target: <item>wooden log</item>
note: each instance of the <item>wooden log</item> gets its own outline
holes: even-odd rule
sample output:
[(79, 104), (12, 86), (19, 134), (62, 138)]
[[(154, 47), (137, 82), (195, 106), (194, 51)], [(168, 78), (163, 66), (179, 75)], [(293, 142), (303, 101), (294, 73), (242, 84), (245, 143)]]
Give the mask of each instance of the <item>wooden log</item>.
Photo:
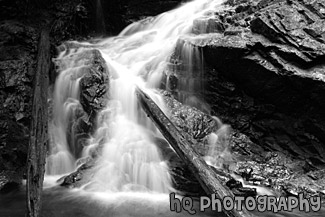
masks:
[(37, 66), (34, 81), (34, 90), (32, 110), (32, 115), (30, 135), (30, 139), (27, 162), (27, 217), (38, 217), (41, 205), (41, 195), (42, 191), (45, 168), (46, 151), (48, 139), (48, 102), (47, 104), (48, 96), (47, 97), (49, 81), (50, 59), (50, 38), (48, 30), (43, 30), (40, 35), (38, 47)]
[[(234, 198), (233, 194), (227, 187), (222, 185), (216, 174), (206, 163), (198, 154), (194, 148), (196, 142), (186, 133), (180, 132), (161, 110), (151, 98), (138, 87), (136, 89), (136, 93), (140, 103), (143, 109), (149, 117), (155, 124), (162, 134), (173, 148), (177, 154), (188, 166), (191, 171), (197, 179), (207, 195), (216, 194), (216, 198), (222, 199), (227, 196)], [(223, 210), (226, 215), (230, 217), (243, 217), (254, 216), (245, 209), (239, 211), (236, 206), (234, 209), (229, 211)]]

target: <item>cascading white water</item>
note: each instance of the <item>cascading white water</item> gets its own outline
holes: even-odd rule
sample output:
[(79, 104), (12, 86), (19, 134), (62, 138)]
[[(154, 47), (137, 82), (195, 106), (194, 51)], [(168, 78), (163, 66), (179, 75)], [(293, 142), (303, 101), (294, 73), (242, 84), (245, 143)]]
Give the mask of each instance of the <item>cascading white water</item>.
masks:
[(214, 120), (218, 123), (218, 130), (208, 135), (209, 148), (208, 152), (205, 157), (205, 161), (209, 164), (215, 167), (227, 169), (229, 169), (229, 167), (234, 161), (234, 160), (230, 151), (229, 137), (231, 129), (229, 125), (223, 124), (219, 118), (213, 116)]
[(187, 42), (182, 42), (184, 43), (178, 45), (178, 47), (175, 52), (175, 55), (181, 60), (181, 64), (174, 66), (172, 70), (177, 72), (178, 76), (178, 99), (183, 102), (190, 101), (189, 96), (195, 94), (195, 92), (202, 90), (202, 80), (204, 68), (204, 60), (202, 54), (198, 48)]
[(70, 59), (66, 59), (60, 67), (60, 74), (56, 82), (55, 87), (54, 99), (53, 112), (53, 119), (49, 126), (50, 138), (50, 155), (47, 159), (46, 166), (46, 173), (53, 175), (62, 174), (70, 172), (74, 169), (74, 163), (75, 159), (69, 150), (67, 134), (67, 130), (69, 121), (69, 117), (75, 112), (79, 105), (79, 85), (80, 77), (76, 77), (80, 69), (76, 66), (74, 61)]
[[(152, 140), (152, 136), (160, 136), (153, 125), (138, 107), (135, 92), (135, 85), (139, 86), (149, 94), (167, 114), (163, 100), (153, 89), (159, 87), (170, 57), (180, 36), (191, 33), (193, 21), (210, 10), (214, 10), (221, 5), (222, 0), (195, 0), (169, 12), (160, 15), (151, 20), (144, 20), (131, 24), (116, 37), (112, 37), (101, 41), (96, 44), (80, 43), (99, 50), (106, 62), (110, 77), (110, 97), (107, 106), (98, 115), (97, 129), (83, 153), (85, 158), (94, 148), (102, 147), (94, 168), (92, 181), (83, 188), (92, 191), (106, 191), (110, 192), (133, 191), (168, 192), (171, 188), (170, 179), (166, 165), (162, 160), (158, 150)], [(71, 148), (67, 139), (67, 128), (71, 113), (80, 108), (79, 97), (79, 81), (82, 76), (80, 63), (66, 50), (56, 59), (60, 61), (60, 73), (56, 83), (54, 101), (53, 121), (51, 129), (52, 140), (51, 153), (47, 160), (47, 174), (62, 174), (73, 170), (76, 160), (73, 156)], [(198, 53), (188, 48), (182, 52), (191, 52), (183, 55), (196, 58)], [(75, 52), (83, 52), (83, 47)]]

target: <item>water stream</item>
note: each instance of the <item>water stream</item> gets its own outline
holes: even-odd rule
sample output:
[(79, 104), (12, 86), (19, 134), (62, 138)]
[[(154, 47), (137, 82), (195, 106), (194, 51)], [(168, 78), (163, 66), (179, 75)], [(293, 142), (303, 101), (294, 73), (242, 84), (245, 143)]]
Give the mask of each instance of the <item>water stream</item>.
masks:
[[(50, 123), (50, 153), (47, 159), (46, 170), (46, 180), (53, 180), (45, 182), (43, 216), (183, 216), (188, 216), (187, 213), (176, 214), (169, 211), (168, 193), (173, 191), (171, 180), (166, 163), (162, 158), (156, 145), (152, 139), (153, 136), (162, 137), (152, 123), (144, 114), (138, 106), (135, 94), (135, 87), (139, 86), (150, 95), (164, 112), (168, 115), (168, 111), (161, 96), (154, 89), (159, 88), (169, 63), (170, 58), (175, 49), (177, 41), (180, 37), (191, 33), (194, 19), (219, 9), (223, 0), (194, 0), (174, 10), (162, 14), (154, 18), (143, 20), (132, 24), (127, 27), (117, 36), (98, 41), (94, 44), (89, 42), (74, 42), (80, 48), (70, 49), (64, 49), (58, 56), (55, 61), (60, 62), (59, 73), (55, 86), (53, 101), (53, 117)], [(107, 105), (98, 115), (96, 122), (96, 128), (86, 147), (81, 147), (74, 139), (73, 133), (68, 135), (69, 128), (74, 116), (82, 109), (80, 101), (80, 81), (85, 73), (83, 66), (88, 64), (75, 57), (94, 48), (98, 50), (105, 60), (109, 75), (109, 99)], [(64, 191), (54, 187), (56, 178), (75, 170), (80, 159), (90, 156), (94, 149), (101, 150), (92, 171), (90, 182), (78, 189)], [(182, 58), (188, 60), (183, 69), (193, 76), (203, 70), (203, 60), (200, 52), (189, 45), (185, 44), (180, 50)], [(220, 129), (209, 137), (211, 144), (221, 145), (230, 128), (219, 121)], [(201, 86), (190, 81), (181, 84), (179, 88), (187, 92), (194, 92)], [(179, 95), (180, 100), (193, 106), (201, 104), (195, 96)], [(221, 147), (220, 151), (214, 147), (210, 151), (210, 155), (222, 154), (225, 159), (228, 153), (227, 147)], [(218, 163), (214, 158), (208, 158), (209, 162), (214, 164)], [(200, 212), (200, 216), (208, 216), (213, 214)], [(55, 202), (49, 202), (51, 198), (55, 198)]]
[[(165, 162), (161, 159), (160, 154), (154, 142), (150, 140), (150, 135), (160, 136), (154, 126), (138, 107), (135, 92), (136, 84), (150, 94), (159, 106), (167, 113), (163, 99), (154, 89), (160, 87), (161, 81), (177, 42), (180, 37), (191, 33), (194, 19), (220, 7), (221, 0), (197, 0), (188, 3), (174, 10), (162, 14), (150, 20), (143, 20), (132, 24), (124, 29), (118, 36), (105, 39), (93, 44), (86, 42), (75, 42), (81, 46), (76, 49), (64, 49), (55, 60), (60, 63), (58, 78), (56, 82), (54, 94), (53, 119), (50, 129), (51, 135), (51, 153), (47, 160), (46, 175), (62, 175), (75, 170), (78, 158), (88, 156), (93, 148), (102, 147), (101, 152), (94, 168), (94, 174), (91, 182), (83, 189), (100, 192), (145, 191), (167, 193), (172, 190), (170, 177)], [(93, 47), (97, 48), (105, 60), (108, 70), (110, 79), (109, 88), (109, 100), (106, 107), (98, 114), (97, 127), (87, 147), (82, 150), (83, 156), (78, 156), (79, 149), (71, 137), (67, 135), (69, 123), (80, 108), (80, 96), (79, 83), (84, 73), (83, 66), (88, 65), (75, 57)], [(198, 50), (189, 45), (184, 45), (180, 52), (182, 57), (187, 60), (183, 70), (189, 72), (190, 76), (194, 75), (196, 68), (202, 69), (203, 60)], [(187, 86), (184, 84), (179, 87), (189, 92), (195, 90), (195, 85), (191, 83)]]
[[(139, 86), (149, 94), (164, 112), (168, 114), (162, 98), (154, 89), (160, 87), (161, 81), (168, 66), (170, 57), (175, 49), (177, 41), (181, 36), (191, 33), (193, 20), (210, 10), (217, 10), (223, 0), (197, 0), (186, 4), (174, 10), (162, 14), (154, 18), (140, 21), (132, 24), (124, 29), (118, 36), (105, 39), (100, 41), (95, 44), (87, 42), (74, 42), (79, 48), (65, 48), (54, 61), (59, 62), (59, 73), (55, 86), (53, 101), (53, 117), (50, 123), (50, 133), (51, 137), (50, 154), (47, 159), (45, 188), (56, 186), (56, 178), (75, 170), (79, 159), (89, 157), (94, 150), (99, 149), (100, 153), (92, 170), (92, 176), (90, 182), (78, 189), (63, 193), (55, 193), (59, 190), (45, 190), (45, 199), (50, 193), (62, 198), (57, 201), (77, 199), (88, 204), (95, 204), (103, 210), (99, 212), (92, 208), (91, 215), (101, 216), (107, 213), (114, 216), (171, 216), (169, 209), (168, 193), (173, 191), (171, 180), (166, 163), (161, 157), (158, 149), (152, 140), (152, 136), (162, 136), (138, 106), (134, 87)], [(85, 73), (84, 66), (88, 65), (87, 61), (83, 62), (77, 56), (95, 48), (99, 50), (106, 63), (109, 74), (109, 99), (105, 108), (98, 114), (95, 131), (85, 147), (79, 147), (74, 138), (73, 132), (68, 135), (69, 128), (73, 119), (81, 108), (80, 97), (80, 81)], [(204, 62), (198, 51), (189, 45), (184, 45), (181, 51), (181, 55), (186, 61), (184, 71), (188, 70), (191, 76), (195, 74), (194, 64), (199, 67)], [(194, 83), (188, 86), (184, 85), (179, 86), (188, 92), (195, 89)], [(187, 216), (187, 213), (174, 214), (178, 216)], [(209, 213), (202, 213), (202, 217)]]

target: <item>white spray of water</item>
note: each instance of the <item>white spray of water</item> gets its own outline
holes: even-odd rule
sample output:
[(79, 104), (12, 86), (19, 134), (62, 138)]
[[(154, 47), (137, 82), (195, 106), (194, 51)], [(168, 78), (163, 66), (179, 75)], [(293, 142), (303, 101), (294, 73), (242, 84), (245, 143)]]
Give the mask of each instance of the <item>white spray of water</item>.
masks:
[(272, 196), (276, 196), (276, 193), (270, 189), (266, 187), (253, 185), (247, 184), (246, 183), (243, 178), (237, 175), (233, 174), (232, 173), (232, 177), (237, 180), (241, 182), (244, 188), (245, 187), (256, 189), (257, 195), (263, 195)]
[(188, 105), (193, 106), (201, 110), (201, 107), (199, 101), (202, 101), (198, 95), (199, 93), (203, 91), (203, 86), (202, 81), (204, 70), (204, 62), (203, 55), (199, 48), (185, 41), (179, 41), (174, 53), (174, 56), (176, 56), (179, 62), (170, 66), (172, 73), (176, 73), (178, 81), (177, 86), (178, 99), (182, 102)]
[(214, 116), (211, 117), (217, 122), (218, 126), (218, 130), (217, 130), (209, 135), (208, 136), (209, 149), (207, 155), (206, 153), (205, 159), (208, 164), (216, 167), (219, 168), (229, 169), (229, 167), (234, 161), (230, 149), (230, 138), (229, 138), (231, 131), (231, 127), (228, 125), (222, 123), (220, 119)]
[[(109, 38), (94, 45), (87, 43), (80, 43), (80, 45), (87, 45), (98, 48), (106, 62), (110, 77), (110, 99), (105, 109), (98, 114), (97, 129), (90, 141), (89, 146), (83, 150), (84, 157), (90, 154), (92, 150), (100, 148), (101, 152), (97, 160), (93, 172), (92, 182), (82, 188), (93, 191), (106, 191), (110, 192), (133, 191), (167, 192), (171, 190), (170, 178), (166, 165), (162, 160), (157, 148), (151, 139), (151, 135), (159, 136), (154, 126), (138, 107), (135, 91), (136, 85), (146, 91), (166, 113), (164, 102), (160, 95), (154, 92), (151, 88), (159, 87), (165, 69), (179, 37), (191, 33), (193, 21), (207, 12), (221, 6), (222, 0), (195, 0), (169, 12), (160, 15), (152, 20), (141, 21), (130, 25), (116, 37)], [(76, 160), (72, 154), (66, 134), (70, 114), (80, 107), (78, 82), (83, 75), (81, 59), (76, 59), (72, 51), (64, 50), (57, 59), (61, 62), (60, 67), (61, 72), (56, 83), (54, 102), (54, 116), (52, 132), (53, 136), (51, 154), (47, 162), (47, 174), (61, 174), (72, 170)], [(75, 51), (79, 53), (88, 49), (84, 48)]]
[(80, 75), (78, 78), (79, 68), (74, 67), (76, 66), (74, 62), (70, 60), (66, 60), (61, 66), (60, 69), (61, 73), (56, 82), (55, 87), (54, 99), (53, 112), (53, 120), (50, 124), (49, 128), (50, 136), (50, 149), (51, 155), (48, 157), (46, 165), (46, 173), (54, 175), (58, 174), (62, 174), (70, 172), (74, 169), (74, 164), (75, 158), (71, 153), (69, 149), (67, 134), (66, 134), (68, 127), (69, 123), (69, 119), (77, 109), (79, 105), (79, 87)]

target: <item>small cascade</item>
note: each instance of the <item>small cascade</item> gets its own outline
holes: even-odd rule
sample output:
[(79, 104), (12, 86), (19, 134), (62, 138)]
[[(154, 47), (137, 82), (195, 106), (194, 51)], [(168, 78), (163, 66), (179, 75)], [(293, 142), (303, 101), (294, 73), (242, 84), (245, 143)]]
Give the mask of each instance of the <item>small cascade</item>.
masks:
[(204, 112), (209, 113), (210, 109), (207, 103), (205, 103), (203, 98), (205, 77), (204, 79), (204, 59), (202, 53), (199, 48), (186, 41), (182, 39), (183, 40), (178, 40), (175, 51), (172, 58), (172, 63), (169, 67), (169, 74), (167, 78), (167, 88), (175, 92), (179, 101), (185, 104), (196, 108)]
[[(118, 73), (118, 78), (112, 80), (110, 84), (110, 95), (111, 99), (106, 108), (100, 112), (98, 120), (98, 129), (94, 136), (94, 144), (90, 144), (94, 147), (102, 146), (101, 153), (97, 161), (97, 165), (94, 169), (94, 175), (91, 183), (83, 187), (90, 191), (111, 192), (134, 191), (167, 192), (171, 189), (171, 181), (168, 173), (167, 166), (162, 160), (158, 149), (151, 140), (150, 135), (154, 135), (157, 131), (148, 118), (139, 110), (135, 93), (135, 83), (144, 88), (143, 80), (131, 74)], [(158, 105), (160, 96), (156, 95)], [(124, 72), (122, 68), (116, 72)], [(161, 103), (159, 107), (164, 107)], [(151, 95), (155, 95), (152, 91)], [(107, 59), (108, 63), (111, 60)]]
[[(72, 171), (74, 168), (75, 157), (73, 155), (73, 141), (69, 141), (69, 137), (67, 134), (70, 123), (75, 115), (80, 106), (79, 101), (79, 87), (80, 75), (78, 76), (79, 69), (68, 57), (61, 64), (59, 69), (61, 72), (55, 84), (54, 102), (53, 109), (53, 115), (52, 120), (49, 125), (50, 139), (50, 147), (49, 149), (50, 155), (47, 160), (46, 167), (46, 174), (51, 175), (64, 174)], [(57, 58), (59, 60), (65, 56), (63, 54)]]
[(208, 136), (208, 141), (209, 147), (208, 152), (205, 157), (205, 159), (208, 164), (218, 168), (222, 168), (229, 169), (229, 167), (233, 162), (233, 158), (230, 149), (229, 137), (231, 132), (231, 127), (228, 125), (222, 123), (220, 119), (214, 116), (212, 116), (214, 119), (218, 124), (218, 129), (214, 132), (209, 135)]
[(198, 48), (189, 43), (185, 42), (181, 44), (179, 42), (175, 50), (175, 54), (181, 62), (174, 70), (178, 72), (178, 99), (183, 102), (188, 101), (189, 96), (194, 95), (196, 91), (201, 91), (203, 87), (202, 82), (203, 73), (204, 67), (204, 62), (202, 54)]

